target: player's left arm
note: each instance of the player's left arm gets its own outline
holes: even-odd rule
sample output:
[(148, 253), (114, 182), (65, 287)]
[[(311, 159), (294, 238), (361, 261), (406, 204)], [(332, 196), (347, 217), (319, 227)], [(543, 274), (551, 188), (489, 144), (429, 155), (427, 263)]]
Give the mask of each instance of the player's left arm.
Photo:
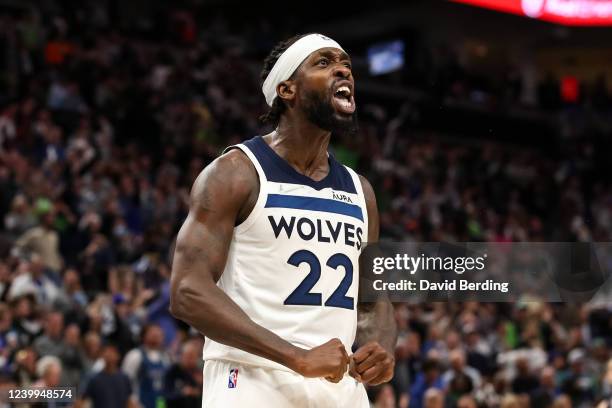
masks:
[[(397, 333), (393, 306), (387, 297), (381, 297), (375, 302), (358, 301), (358, 315), (357, 342), (360, 346), (351, 357), (351, 375), (360, 381), (371, 385), (375, 385), (387, 382), (393, 377), (395, 362), (394, 351), (397, 338)], [(366, 202), (368, 217), (368, 245), (376, 243), (379, 238), (379, 216), (374, 192), (371, 185), (364, 177), (360, 176), (360, 179)], [(360, 286), (368, 285), (361, 278)], [(363, 278), (364, 274), (362, 270), (360, 274)]]

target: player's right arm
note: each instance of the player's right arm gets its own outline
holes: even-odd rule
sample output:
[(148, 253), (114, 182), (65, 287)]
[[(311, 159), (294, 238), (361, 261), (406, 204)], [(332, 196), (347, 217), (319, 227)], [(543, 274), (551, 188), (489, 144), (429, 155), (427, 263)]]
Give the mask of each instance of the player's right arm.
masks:
[(349, 359), (344, 347), (339, 339), (333, 339), (322, 345), (309, 350), (298, 348), (251, 320), (241, 308), (216, 285), (224, 270), (235, 225), (245, 219), (252, 209), (257, 198), (259, 181), (256, 171), (249, 159), (241, 151), (233, 150), (218, 158), (200, 174), (194, 183), (190, 197), (190, 211), (178, 234), (172, 265), (170, 311), (174, 316), (190, 325), (214, 341), (244, 350), (279, 363), (307, 377), (325, 377), (333, 381), (339, 381), (345, 373)]

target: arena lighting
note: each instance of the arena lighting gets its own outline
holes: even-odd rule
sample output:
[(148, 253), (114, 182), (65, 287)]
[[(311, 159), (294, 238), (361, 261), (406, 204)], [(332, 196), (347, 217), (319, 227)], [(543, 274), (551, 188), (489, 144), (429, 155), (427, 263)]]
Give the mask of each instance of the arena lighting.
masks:
[(612, 25), (612, 0), (449, 0), (458, 3), (462, 3), (520, 15), (532, 18), (564, 25), (583, 26), (603, 26)]

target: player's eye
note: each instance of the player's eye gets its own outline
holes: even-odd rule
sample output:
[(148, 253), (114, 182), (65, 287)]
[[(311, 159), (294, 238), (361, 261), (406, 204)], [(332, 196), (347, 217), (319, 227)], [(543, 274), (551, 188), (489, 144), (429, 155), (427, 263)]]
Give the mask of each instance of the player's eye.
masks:
[(318, 60), (317, 65), (326, 66), (330, 63), (329, 62), (327, 58), (322, 58)]
[(347, 62), (345, 62), (344, 65), (346, 67), (350, 70), (352, 69), (352, 67), (351, 63)]

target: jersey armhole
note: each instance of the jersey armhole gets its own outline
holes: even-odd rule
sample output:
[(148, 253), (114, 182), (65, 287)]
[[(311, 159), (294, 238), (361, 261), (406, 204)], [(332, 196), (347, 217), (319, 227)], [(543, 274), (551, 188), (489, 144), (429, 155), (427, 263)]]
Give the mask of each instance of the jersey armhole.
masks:
[(234, 149), (239, 149), (247, 156), (255, 168), (259, 179), (259, 190), (257, 199), (253, 208), (247, 217), (239, 224), (234, 227), (234, 232), (243, 232), (247, 230), (251, 227), (261, 212), (261, 211), (265, 205), (265, 201), (267, 196), (267, 186), (265, 173), (258, 160), (249, 148), (243, 144), (237, 144), (226, 148), (223, 152), (223, 154)]
[(362, 186), (361, 181), (358, 174), (348, 166), (344, 166), (347, 170), (351, 176), (354, 184), (355, 190), (359, 198), (359, 202), (362, 209), (365, 233), (364, 237), (364, 241), (367, 245), (369, 223), (368, 212), (366, 200), (363, 190)]

